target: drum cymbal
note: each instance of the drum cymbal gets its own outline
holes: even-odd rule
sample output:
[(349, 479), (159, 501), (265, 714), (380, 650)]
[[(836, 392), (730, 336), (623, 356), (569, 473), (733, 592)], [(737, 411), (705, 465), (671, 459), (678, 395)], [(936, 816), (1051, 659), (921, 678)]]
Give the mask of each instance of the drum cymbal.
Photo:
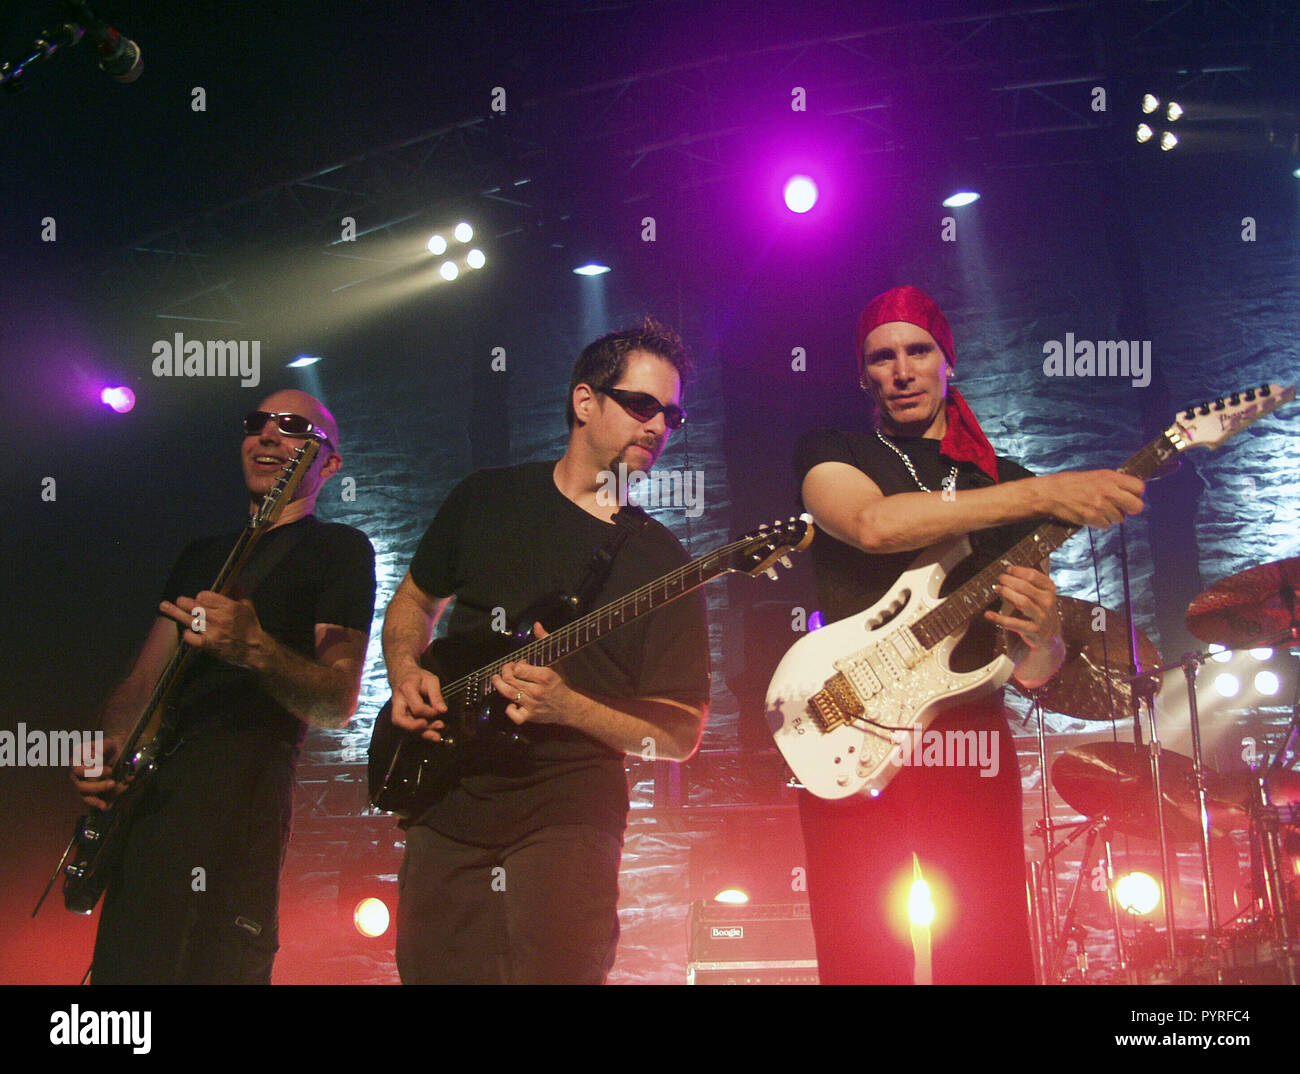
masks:
[(1192, 634), (1203, 641), (1220, 644), (1231, 649), (1251, 648), (1257, 645), (1276, 644), (1290, 633), (1296, 622), (1296, 592), (1300, 587), (1300, 558), (1290, 558), (1250, 568), (1216, 582), (1193, 600), (1187, 612), (1187, 625)]
[[(1234, 771), (1218, 777), (1208, 785), (1215, 798), (1238, 807), (1244, 812), (1256, 801), (1255, 774), (1249, 771)], [(1272, 803), (1276, 806), (1288, 806), (1300, 804), (1300, 772), (1284, 769), (1270, 774), (1269, 787)]]
[[(1131, 715), (1134, 710), (1132, 685), (1126, 681), (1130, 673), (1130, 640), (1125, 616), (1089, 602), (1069, 597), (1058, 597), (1058, 606), (1066, 652), (1065, 662), (1055, 676), (1036, 692), (1045, 708), (1082, 720), (1108, 721)], [(1149, 639), (1138, 630), (1139, 659), (1143, 667), (1159, 667), (1161, 656)]]
[[(1077, 747), (1059, 756), (1052, 767), (1052, 781), (1061, 797), (1077, 811), (1090, 818), (1109, 813), (1114, 829), (1135, 836), (1158, 838), (1148, 749), (1128, 743), (1103, 742)], [(1175, 842), (1196, 842), (1200, 831), (1192, 760), (1182, 755), (1162, 749), (1160, 773), (1167, 831)], [(1242, 807), (1216, 796), (1210, 801), (1211, 827), (1220, 832), (1246, 828), (1247, 818)]]

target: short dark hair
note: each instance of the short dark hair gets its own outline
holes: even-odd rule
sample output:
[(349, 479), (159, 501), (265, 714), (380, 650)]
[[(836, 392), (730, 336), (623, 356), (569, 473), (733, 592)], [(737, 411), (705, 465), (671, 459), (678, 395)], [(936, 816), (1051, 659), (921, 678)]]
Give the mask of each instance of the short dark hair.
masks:
[(645, 351), (671, 363), (684, 384), (693, 371), (694, 365), (687, 349), (675, 329), (647, 315), (638, 327), (608, 333), (588, 345), (580, 354), (572, 370), (566, 407), (566, 418), (569, 428), (573, 429), (577, 421), (572, 399), (577, 384), (586, 383), (596, 391), (611, 386), (624, 375), (628, 355), (635, 351)]

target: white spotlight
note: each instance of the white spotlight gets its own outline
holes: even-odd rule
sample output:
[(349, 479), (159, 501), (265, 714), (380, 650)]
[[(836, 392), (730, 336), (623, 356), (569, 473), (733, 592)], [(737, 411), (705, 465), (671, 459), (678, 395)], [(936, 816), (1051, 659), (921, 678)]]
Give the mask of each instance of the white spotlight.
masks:
[(1219, 695), (1224, 698), (1232, 698), (1238, 695), (1241, 688), (1240, 680), (1236, 676), (1229, 673), (1224, 673), (1217, 676), (1214, 681), (1214, 688)]
[(446, 239), (440, 235), (435, 234), (428, 240), (427, 247), (431, 254), (438, 256), (446, 252), (448, 245)]
[(951, 195), (942, 202), (942, 206), (950, 208), (962, 207), (973, 203), (981, 198), (979, 193), (971, 191), (960, 191)]
[(1124, 910), (1131, 914), (1140, 915), (1148, 913), (1158, 905), (1160, 896), (1159, 885), (1150, 875), (1140, 872), (1130, 872), (1118, 878), (1115, 883), (1114, 892), (1117, 901)]
[(1217, 643), (1213, 643), (1208, 646), (1208, 651), (1212, 654), (1211, 658), (1218, 663), (1226, 663), (1230, 662), (1234, 655), (1232, 651)]
[(304, 354), (299, 356), (292, 361), (288, 363), (288, 368), (304, 368), (317, 363), (322, 359), (318, 356)]
[(1153, 129), (1148, 125), (1143, 123), (1138, 126), (1136, 133), (1136, 138), (1139, 143), (1144, 143), (1150, 140), (1154, 134)]
[(440, 266), (439, 271), (440, 275), (445, 279), (449, 281), (453, 281), (459, 277), (459, 268), (454, 262), (446, 261)]
[(1160, 102), (1157, 97), (1147, 92), (1142, 99), (1142, 111), (1146, 114), (1152, 114), (1159, 108)]
[(1274, 651), (1270, 648), (1256, 648), (1250, 650), (1250, 655), (1256, 660), (1260, 662), (1264, 662), (1272, 658)]
[(1174, 102), (1170, 102), (1166, 111), (1166, 115), (1169, 121), (1175, 121), (1183, 115), (1184, 111), (1178, 103)]
[(476, 248), (470, 250), (466, 256), (466, 261), (469, 267), (473, 269), (481, 269), (485, 264), (486, 260), (485, 256), (481, 250)]
[(605, 274), (611, 271), (610, 267), (602, 264), (591, 262), (593, 263), (587, 263), (574, 269), (574, 273), (583, 276), (593, 276)]
[(474, 236), (474, 231), (471, 225), (465, 222), (461, 222), (454, 229), (453, 234), (456, 240), (461, 243), (467, 243)]
[(1179, 144), (1178, 138), (1170, 132), (1166, 132), (1161, 135), (1160, 144), (1162, 151), (1170, 151)]
[(1281, 685), (1279, 677), (1273, 672), (1265, 670), (1257, 673), (1254, 678), (1254, 684), (1256, 691), (1265, 696), (1276, 696), (1280, 691)]

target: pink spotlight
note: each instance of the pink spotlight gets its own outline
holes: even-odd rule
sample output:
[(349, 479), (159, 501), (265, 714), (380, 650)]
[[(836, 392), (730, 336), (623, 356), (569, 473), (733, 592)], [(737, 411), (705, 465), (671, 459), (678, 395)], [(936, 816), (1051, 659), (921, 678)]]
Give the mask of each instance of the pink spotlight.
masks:
[(818, 194), (818, 189), (813, 179), (806, 175), (793, 175), (786, 183), (784, 187), (784, 198), (787, 208), (794, 213), (802, 214), (811, 210), (817, 202)]
[(129, 387), (119, 386), (104, 388), (100, 395), (101, 402), (118, 413), (123, 414), (133, 409), (136, 400), (134, 392)]

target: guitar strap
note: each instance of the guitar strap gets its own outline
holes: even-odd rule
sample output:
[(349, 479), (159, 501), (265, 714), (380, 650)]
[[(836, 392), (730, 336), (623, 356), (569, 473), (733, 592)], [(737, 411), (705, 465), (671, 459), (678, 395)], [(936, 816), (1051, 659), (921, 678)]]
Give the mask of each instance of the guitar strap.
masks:
[(278, 538), (270, 552), (266, 553), (265, 541), (275, 530), (268, 531), (257, 552), (262, 554), (255, 555), (254, 560), (244, 568), (237, 580), (239, 586), (245, 594), (251, 596), (257, 588), (318, 523), (313, 514), (287, 528), (291, 530), (288, 536)]
[(604, 544), (596, 550), (584, 576), (574, 594), (573, 602), (575, 614), (583, 614), (594, 597), (606, 581), (616, 556), (627, 538), (640, 531), (649, 522), (649, 517), (643, 509), (634, 505), (626, 505), (612, 517), (617, 530)]

